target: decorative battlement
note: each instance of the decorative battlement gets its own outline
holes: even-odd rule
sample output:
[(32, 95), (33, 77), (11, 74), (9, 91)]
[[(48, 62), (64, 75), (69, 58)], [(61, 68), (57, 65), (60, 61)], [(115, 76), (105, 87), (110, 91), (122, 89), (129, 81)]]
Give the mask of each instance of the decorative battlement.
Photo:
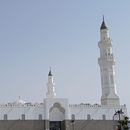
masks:
[[(97, 104), (98, 103), (91, 105), (93, 104), (85, 103), (87, 104), (82, 103), (80, 104), (69, 104), (69, 107), (74, 108), (108, 108), (106, 109), (111, 108), (113, 109), (114, 107), (113, 106), (109, 106)], [(123, 109), (121, 108), (126, 108), (126, 105), (124, 104), (125, 105), (115, 106), (116, 109), (117, 107)]]
[(44, 103), (34, 103), (28, 102), (30, 103), (23, 103), (25, 104), (19, 103), (9, 103), (3, 104), (5, 103), (0, 104), (0, 108), (6, 107), (10, 108), (8, 107), (37, 107), (44, 106)]
[[(44, 103), (33, 103), (29, 102), (27, 103), (21, 104), (11, 103), (7, 103), (3, 104), (5, 103), (0, 104), (0, 108), (7, 107), (7, 108), (12, 107), (43, 107), (44, 105)], [(87, 107), (88, 108), (109, 108), (107, 107), (112, 108), (114, 107), (112, 106), (108, 106), (95, 103), (95, 104), (86, 103), (82, 103), (80, 104), (69, 104), (69, 107), (74, 108), (74, 107), (77, 108), (82, 108), (80, 107), (85, 108)], [(121, 108), (126, 108), (126, 105), (125, 104), (123, 105), (117, 106)]]

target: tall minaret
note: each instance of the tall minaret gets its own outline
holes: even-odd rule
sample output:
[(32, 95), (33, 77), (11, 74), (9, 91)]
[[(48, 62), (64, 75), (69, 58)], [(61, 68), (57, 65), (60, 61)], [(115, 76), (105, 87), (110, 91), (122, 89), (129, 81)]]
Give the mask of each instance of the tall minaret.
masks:
[(53, 78), (53, 76), (51, 70), (51, 68), (48, 74), (48, 78), (47, 89), (46, 97), (49, 98), (54, 98), (56, 95), (55, 90), (55, 86), (54, 88), (55, 84)]
[(104, 18), (103, 16), (103, 20), (100, 28), (100, 40), (98, 44), (98, 45), (100, 49), (100, 57), (98, 59), (98, 63), (100, 67), (101, 82), (102, 94), (101, 99), (101, 103), (102, 105), (113, 106), (119, 106), (120, 104), (119, 102), (119, 98), (116, 93), (115, 75), (114, 67), (115, 63), (114, 54), (113, 56), (112, 47), (112, 43), (110, 37), (108, 35), (108, 29), (105, 23)]

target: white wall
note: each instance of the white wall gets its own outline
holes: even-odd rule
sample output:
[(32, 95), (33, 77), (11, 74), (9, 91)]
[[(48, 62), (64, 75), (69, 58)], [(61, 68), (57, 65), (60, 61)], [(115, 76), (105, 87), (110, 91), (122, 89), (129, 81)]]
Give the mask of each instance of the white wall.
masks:
[[(39, 114), (42, 115), (42, 119), (46, 119), (46, 115), (48, 115), (48, 119), (50, 118), (54, 120), (53, 116), (52, 118), (51, 116), (56, 114), (54, 112), (49, 118), (49, 111), (52, 106), (57, 102), (62, 106), (65, 111), (64, 115), (64, 119), (71, 119), (71, 115), (73, 114), (75, 115), (75, 119), (78, 119), (87, 120), (89, 114), (91, 118), (91, 119), (95, 119), (102, 120), (103, 119), (103, 115), (105, 115), (107, 121), (108, 120), (112, 120), (115, 113), (115, 111), (122, 109), (122, 111), (126, 114), (127, 114), (127, 110), (125, 105), (121, 106), (113, 106), (115, 107), (109, 106), (102, 106), (97, 104), (93, 105), (83, 104), (72, 104), (68, 105), (68, 101), (66, 100), (61, 99), (57, 99), (53, 101), (51, 99), (50, 101), (46, 100), (48, 103), (48, 108), (45, 104), (41, 103), (42, 104), (29, 104), (31, 105), (23, 104), (25, 105), (20, 104), (16, 105), (4, 104), (0, 104), (0, 120), (3, 120), (4, 118), (4, 114), (7, 114), (8, 116), (8, 120), (21, 120), (22, 114), (25, 114), (25, 119), (28, 120), (39, 120)], [(63, 114), (62, 112), (60, 117), (59, 115), (58, 118), (61, 117), (63, 120)], [(58, 120), (60, 120), (59, 118)], [(49, 110), (46, 110), (47, 109)], [(45, 113), (46, 112), (48, 113)]]

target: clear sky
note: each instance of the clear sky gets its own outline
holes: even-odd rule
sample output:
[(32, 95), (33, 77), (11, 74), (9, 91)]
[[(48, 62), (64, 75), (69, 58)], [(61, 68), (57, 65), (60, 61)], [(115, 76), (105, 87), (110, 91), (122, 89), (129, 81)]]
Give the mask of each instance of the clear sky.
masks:
[(110, 36), (113, 41), (113, 50), (116, 60), (116, 67), (115, 65), (117, 91), (120, 98), (121, 104), (126, 104), (129, 112), (130, 112), (130, 101), (129, 103), (130, 95), (130, 49), (130, 1), (128, 0), (123, 1), (115, 0), (103, 1), (105, 0), (32, 0), (0, 0), (0, 102), (12, 102), (18, 99), (20, 95), (24, 101), (31, 102), (42, 102), (45, 97), (47, 78), (50, 66), (52, 67), (52, 71), (55, 79), (57, 97), (69, 98), (69, 103), (92, 103), (90, 104), (100, 103), (101, 92), (100, 77), (100, 72), (98, 64), (99, 51), (98, 44), (100, 37), (99, 31), (102, 20), (102, 15), (105, 15), (105, 20), (108, 27)]

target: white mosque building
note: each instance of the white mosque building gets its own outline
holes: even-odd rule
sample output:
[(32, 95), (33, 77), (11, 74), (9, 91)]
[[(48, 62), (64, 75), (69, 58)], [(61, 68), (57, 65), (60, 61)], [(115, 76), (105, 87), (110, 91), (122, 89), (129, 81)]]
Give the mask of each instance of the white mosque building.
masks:
[(108, 30), (103, 17), (103, 20), (100, 29), (100, 40), (98, 44), (100, 51), (100, 56), (98, 59), (98, 63), (100, 68), (101, 82), (102, 95), (101, 96), (101, 104), (96, 104), (92, 105), (88, 103), (84, 104), (69, 104), (69, 99), (64, 98), (60, 98), (56, 96), (55, 88), (55, 84), (53, 79), (53, 75), (50, 69), (48, 76), (47, 88), (46, 97), (43, 101), (42, 103), (36, 103), (26, 102), (20, 99), (20, 96), (18, 100), (19, 101), (4, 104), (0, 103), (0, 120), (30, 120), (41, 120), (56, 121), (71, 120), (72, 117), (76, 120), (112, 120), (114, 115), (115, 111), (123, 109), (122, 110), (127, 116), (127, 109), (125, 105), (121, 105), (120, 103), (120, 99), (116, 92), (115, 75), (114, 67), (115, 63), (115, 59), (112, 50), (112, 43), (111, 39), (108, 34)]

